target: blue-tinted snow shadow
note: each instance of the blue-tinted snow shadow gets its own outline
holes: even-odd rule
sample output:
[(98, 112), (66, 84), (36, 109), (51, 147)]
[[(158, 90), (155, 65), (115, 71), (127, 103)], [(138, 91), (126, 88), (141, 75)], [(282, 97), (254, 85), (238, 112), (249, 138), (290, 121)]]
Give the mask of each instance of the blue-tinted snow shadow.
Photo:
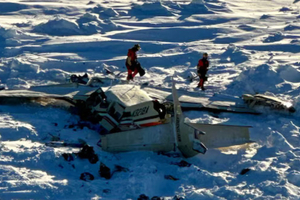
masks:
[(2, 57), (4, 53), (5, 45), (5, 37), (4, 39), (1, 35), (0, 37), (0, 56)]
[(137, 22), (130, 22), (122, 21), (118, 22), (118, 24), (130, 26), (145, 27), (151, 28), (149, 27), (157, 28), (161, 28), (166, 27), (173, 28), (177, 26), (181, 26), (180, 27), (184, 26), (188, 28), (190, 26), (209, 25), (222, 24), (231, 21), (239, 19), (233, 17), (231, 18), (227, 16), (225, 17), (220, 17), (212, 15), (203, 15), (205, 16), (199, 15), (193, 15), (192, 17), (193, 21), (190, 21), (183, 19), (178, 18), (178, 19), (177, 23), (171, 23), (167, 22), (163, 23), (153, 23), (141, 21)]
[[(116, 53), (120, 56), (124, 56), (124, 58), (115, 58), (117, 55), (113, 53), (101, 55), (101, 51), (95, 51), (93, 56), (85, 52), (77, 52), (78, 55), (83, 57), (86, 56), (87, 61), (75, 61), (65, 60), (49, 61), (45, 63), (41, 63), (40, 65), (43, 69), (46, 68), (50, 69), (55, 68), (60, 68), (64, 70), (76, 72), (80, 71), (84, 72), (88, 69), (92, 69), (96, 67), (101, 65), (101, 63), (105, 63), (111, 65), (118, 66), (121, 71), (126, 71), (125, 65), (125, 61), (127, 54), (127, 48), (123, 49), (125, 50), (121, 50)], [(165, 69), (180, 65), (185, 66), (187, 62), (191, 62), (192, 67), (188, 70), (196, 70), (196, 66), (199, 59), (199, 53), (195, 52), (190, 52), (190, 53), (175, 55), (166, 56), (150, 57), (139, 57), (138, 59), (144, 69), (150, 70), (153, 67), (162, 67)], [(153, 53), (159, 53), (158, 51)], [(106, 59), (112, 59), (110, 60), (104, 60)], [(102, 60), (101, 58), (106, 58)]]
[(16, 3), (0, 2), (0, 14), (11, 14), (9, 13), (14, 12), (29, 8), (29, 6), (22, 4)]
[(132, 9), (128, 11), (128, 15), (136, 17), (139, 20), (160, 16), (173, 16), (173, 13), (163, 6), (161, 2), (156, 2), (152, 3), (145, 3), (141, 5), (137, 4), (133, 4), (131, 8)]
[(135, 40), (152, 41), (175, 42), (189, 42), (202, 40), (213, 39), (217, 37), (218, 35), (222, 33), (227, 34), (231, 33), (234, 31), (228, 29), (214, 28), (162, 28), (160, 29), (156, 28), (152, 28), (154, 29), (142, 30), (138, 30), (132, 31), (128, 33), (120, 33), (110, 36), (111, 38), (116, 39), (128, 39)]
[(186, 5), (181, 5), (181, 18), (180, 16), (179, 20), (183, 20), (195, 14), (214, 14), (214, 12), (207, 7), (203, 2), (203, 4), (199, 3), (194, 3), (193, 0), (190, 4)]
[[(98, 60), (103, 60), (110, 59), (114, 57), (123, 56), (127, 56), (128, 49), (132, 48), (134, 44), (138, 43), (140, 42), (117, 41), (103, 41), (99, 42), (64, 43), (49, 45), (44, 45), (32, 47), (20, 47), (17, 51), (13, 50), (12, 52), (7, 52), (8, 56), (13, 56), (21, 54), (25, 52), (40, 53), (50, 53), (54, 52), (65, 53), (76, 53), (81, 56), (89, 60), (97, 59)], [(162, 45), (158, 44), (146, 43), (141, 43), (142, 48), (146, 49), (148, 53), (157, 53), (166, 49), (173, 48), (178, 45), (166, 44)]]
[(286, 52), (295, 53), (299, 53), (300, 45), (296, 44), (270, 44), (266, 45), (247, 45), (243, 46), (243, 48), (248, 50), (263, 51), (275, 51)]

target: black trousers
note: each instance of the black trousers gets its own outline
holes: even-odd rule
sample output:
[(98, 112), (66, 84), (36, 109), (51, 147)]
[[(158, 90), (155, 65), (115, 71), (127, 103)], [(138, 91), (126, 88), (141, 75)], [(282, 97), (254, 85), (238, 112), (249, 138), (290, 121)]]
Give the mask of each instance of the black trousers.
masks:
[(207, 70), (198, 70), (197, 72), (199, 76), (200, 80), (198, 86), (203, 87), (204, 83), (207, 79), (206, 76)]

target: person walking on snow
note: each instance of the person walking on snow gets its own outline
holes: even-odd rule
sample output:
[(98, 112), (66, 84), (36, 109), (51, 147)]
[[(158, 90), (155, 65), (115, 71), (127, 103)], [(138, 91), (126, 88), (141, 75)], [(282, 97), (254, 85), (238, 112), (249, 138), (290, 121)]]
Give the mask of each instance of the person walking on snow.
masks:
[(203, 54), (203, 58), (198, 61), (197, 69), (197, 73), (200, 79), (199, 83), (197, 87), (203, 89), (201, 90), (205, 90), (204, 85), (204, 83), (207, 79), (206, 74), (208, 70), (209, 65), (209, 61), (206, 59), (208, 59), (208, 55), (209, 54), (205, 53)]
[(135, 44), (132, 48), (128, 50), (128, 52), (126, 62), (126, 67), (128, 72), (127, 81), (132, 80), (139, 71), (141, 77), (142, 76), (145, 74), (141, 73), (141, 69), (142, 69), (139, 62), (137, 61), (137, 57), (136, 52), (140, 50), (141, 48), (139, 44)]

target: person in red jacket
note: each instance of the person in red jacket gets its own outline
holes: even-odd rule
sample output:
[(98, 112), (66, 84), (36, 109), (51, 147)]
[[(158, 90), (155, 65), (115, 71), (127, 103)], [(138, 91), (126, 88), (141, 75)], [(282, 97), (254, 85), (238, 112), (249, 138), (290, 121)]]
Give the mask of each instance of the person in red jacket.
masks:
[(141, 48), (139, 44), (135, 44), (132, 48), (128, 50), (128, 52), (126, 62), (126, 67), (128, 72), (127, 81), (132, 80), (139, 71), (139, 67), (140, 65), (138, 61), (137, 62), (137, 57), (136, 52), (140, 50)]
[(209, 54), (205, 53), (203, 54), (203, 58), (199, 60), (197, 67), (197, 73), (200, 78), (200, 79), (199, 83), (197, 87), (203, 89), (201, 90), (205, 90), (204, 85), (204, 83), (207, 79), (206, 74), (208, 70), (209, 65), (209, 61), (206, 59), (208, 59), (208, 55)]

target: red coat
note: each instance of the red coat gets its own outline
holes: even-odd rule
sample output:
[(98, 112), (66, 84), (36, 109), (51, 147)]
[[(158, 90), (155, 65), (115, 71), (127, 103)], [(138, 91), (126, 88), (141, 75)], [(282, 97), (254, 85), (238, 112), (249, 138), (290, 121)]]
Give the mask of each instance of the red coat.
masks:
[(129, 57), (131, 61), (131, 65), (129, 65), (128, 61), (126, 58), (126, 63), (125, 63), (128, 70), (134, 70), (136, 69), (137, 59), (136, 51), (135, 51), (131, 49), (129, 49), (128, 52), (127, 56)]
[(136, 52), (131, 49), (129, 49), (128, 52), (127, 56), (131, 58), (131, 61), (136, 61), (137, 59), (137, 57)]
[(207, 60), (200, 59), (197, 66), (198, 66), (198, 70), (202, 70), (200, 71), (204, 70), (207, 71), (209, 66), (209, 61)]

